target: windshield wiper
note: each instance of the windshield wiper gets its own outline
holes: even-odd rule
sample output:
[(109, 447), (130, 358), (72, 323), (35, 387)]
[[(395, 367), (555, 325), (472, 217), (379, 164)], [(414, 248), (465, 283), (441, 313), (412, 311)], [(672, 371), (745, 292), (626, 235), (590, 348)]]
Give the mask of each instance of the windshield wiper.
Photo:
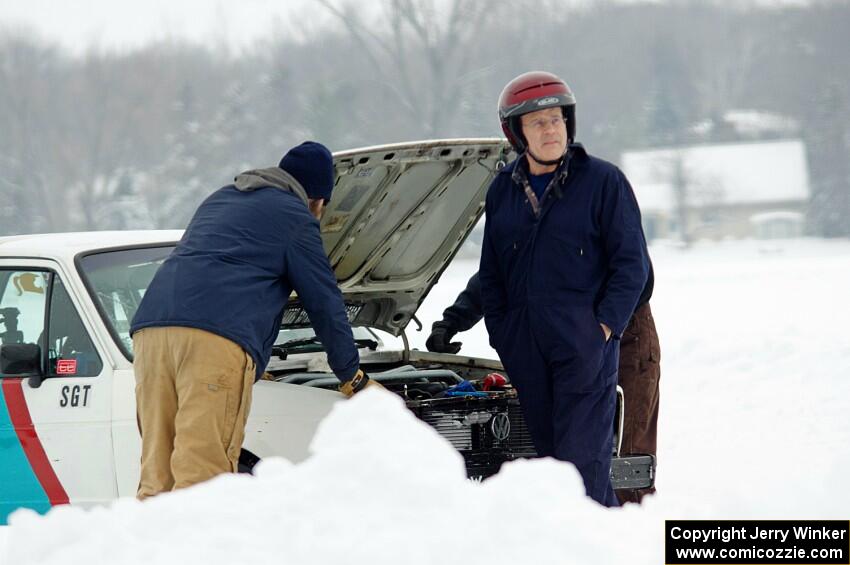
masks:
[(368, 338), (359, 338), (354, 340), (358, 348), (367, 348), (373, 351), (377, 349), (378, 343), (376, 340)]
[[(280, 344), (275, 344), (272, 348), (272, 354), (277, 355), (279, 359), (286, 360), (288, 354), (302, 347), (312, 345), (321, 345), (321, 342), (317, 336), (313, 336), (305, 338), (297, 338), (286, 341)], [(355, 344), (359, 348), (367, 348), (373, 351), (377, 349), (378, 343), (376, 340), (367, 338), (359, 338), (354, 340)]]
[(288, 340), (282, 343), (273, 345), (272, 350), (272, 355), (277, 355), (279, 359), (286, 360), (289, 353), (302, 347), (310, 345), (321, 345), (321, 343), (317, 336), (313, 336), (305, 338), (297, 338)]

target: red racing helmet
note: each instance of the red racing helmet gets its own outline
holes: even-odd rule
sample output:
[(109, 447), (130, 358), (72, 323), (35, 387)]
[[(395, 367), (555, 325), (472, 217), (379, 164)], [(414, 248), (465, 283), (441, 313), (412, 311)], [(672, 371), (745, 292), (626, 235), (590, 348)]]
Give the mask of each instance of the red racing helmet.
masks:
[(525, 114), (552, 107), (560, 107), (567, 122), (568, 144), (575, 140), (575, 97), (566, 83), (556, 75), (542, 71), (533, 71), (519, 75), (508, 83), (501, 92), (498, 105), (499, 118), (506, 137), (516, 151), (521, 154), (527, 150), (527, 144), (522, 132), (519, 117)]

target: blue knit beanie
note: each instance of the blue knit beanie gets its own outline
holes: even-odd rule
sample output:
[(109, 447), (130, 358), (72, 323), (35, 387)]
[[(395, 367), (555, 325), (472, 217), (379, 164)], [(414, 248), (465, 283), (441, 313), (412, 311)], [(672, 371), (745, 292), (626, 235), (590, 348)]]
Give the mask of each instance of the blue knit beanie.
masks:
[(288, 151), (280, 161), (279, 167), (293, 176), (302, 185), (310, 199), (324, 199), (326, 203), (330, 200), (334, 182), (333, 160), (332, 155), (328, 148), (318, 142), (306, 141)]

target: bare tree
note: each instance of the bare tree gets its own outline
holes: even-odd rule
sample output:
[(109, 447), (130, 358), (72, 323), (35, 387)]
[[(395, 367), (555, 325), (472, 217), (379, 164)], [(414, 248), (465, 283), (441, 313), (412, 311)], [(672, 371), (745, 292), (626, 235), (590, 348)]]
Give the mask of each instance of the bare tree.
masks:
[[(489, 23), (499, 16), (502, 1), (481, 2), (473, 0), (451, 0), (438, 7), (436, 0), (383, 0), (380, 4), (381, 20), (387, 25), (380, 27), (363, 20), (361, 5), (350, 2), (339, 4), (326, 0), (319, 0), (320, 4), (337, 17), (385, 87), (392, 91), (409, 118), (421, 122), (425, 135), (429, 137), (437, 136), (450, 127), (462, 104), (464, 83), (475, 78), (476, 71), (472, 63), (479, 54), (475, 44)], [(386, 28), (386, 34), (373, 31)]]
[(698, 104), (698, 114), (712, 118), (717, 123), (721, 123), (725, 113), (730, 109), (750, 106), (744, 96), (751, 76), (756, 68), (770, 52), (771, 44), (768, 39), (773, 30), (756, 26), (749, 7), (720, 10), (691, 2), (682, 6), (683, 18), (689, 21), (702, 21), (703, 25), (692, 27), (686, 25), (678, 31), (687, 35), (680, 37), (679, 44), (687, 55), (691, 68), (690, 80), (694, 83)]
[(672, 215), (675, 220), (676, 231), (680, 241), (686, 248), (692, 245), (698, 225), (693, 225), (692, 218), (697, 210), (714, 207), (721, 203), (724, 196), (724, 190), (721, 179), (714, 175), (699, 174), (687, 158), (687, 149), (681, 147), (668, 150), (654, 165), (652, 175), (658, 184), (666, 184), (670, 186), (672, 201)]
[[(62, 179), (53, 174), (52, 165), (62, 159), (65, 140), (58, 125), (63, 121), (61, 111), (54, 102), (51, 85), (61, 84), (65, 73), (64, 62), (52, 46), (37, 45), (22, 38), (11, 37), (0, 43), (0, 151), (0, 217), (2, 221), (2, 233), (29, 233), (66, 228), (65, 217), (61, 214), (63, 195), (56, 190), (56, 184)], [(60, 206), (51, 205), (59, 199)]]

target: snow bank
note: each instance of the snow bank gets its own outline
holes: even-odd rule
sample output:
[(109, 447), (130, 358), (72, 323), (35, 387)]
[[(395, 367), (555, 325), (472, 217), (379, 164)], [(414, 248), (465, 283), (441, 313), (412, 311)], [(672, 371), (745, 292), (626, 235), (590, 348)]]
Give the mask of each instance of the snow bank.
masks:
[[(382, 391), (370, 390), (348, 402), (338, 404), (321, 427), (312, 445), (313, 456), (298, 466), (281, 459), (264, 460), (254, 476), (223, 476), (196, 487), (140, 502), (123, 498), (108, 508), (86, 510), (59, 506), (44, 517), (23, 509), (11, 517), (8, 561), (17, 565), (87, 563), (106, 555), (110, 564), (175, 563), (426, 563), (515, 562), (562, 563), (619, 562), (626, 549), (608, 543), (618, 517), (585, 498), (580, 478), (573, 466), (549, 460), (515, 462), (493, 479), (480, 484), (466, 480), (462, 458), (441, 436), (415, 418), (398, 398)], [(627, 553), (633, 557), (642, 536), (658, 535), (638, 513), (618, 512), (637, 529)], [(657, 548), (648, 548), (646, 562)]]

